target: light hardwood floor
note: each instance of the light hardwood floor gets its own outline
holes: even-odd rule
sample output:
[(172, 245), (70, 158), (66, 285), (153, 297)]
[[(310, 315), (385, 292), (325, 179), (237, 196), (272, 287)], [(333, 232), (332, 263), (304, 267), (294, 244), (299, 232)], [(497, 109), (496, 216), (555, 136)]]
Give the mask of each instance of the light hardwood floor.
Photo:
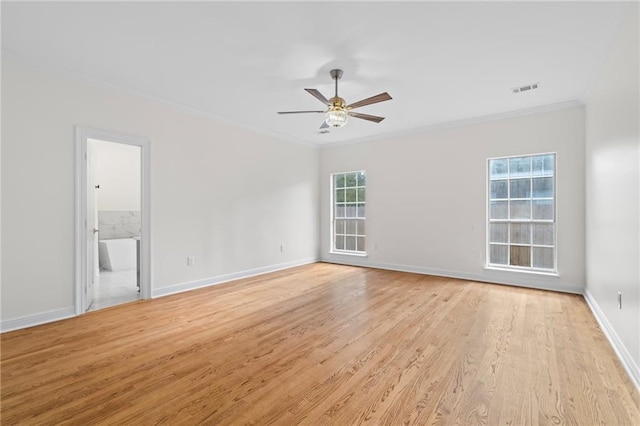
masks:
[(509, 424), (640, 425), (639, 396), (624, 372), (581, 296), (396, 272), (320, 263), (154, 300), (134, 302), (55, 323), (1, 335), (2, 424), (108, 424), (131, 425), (156, 424), (365, 424)]

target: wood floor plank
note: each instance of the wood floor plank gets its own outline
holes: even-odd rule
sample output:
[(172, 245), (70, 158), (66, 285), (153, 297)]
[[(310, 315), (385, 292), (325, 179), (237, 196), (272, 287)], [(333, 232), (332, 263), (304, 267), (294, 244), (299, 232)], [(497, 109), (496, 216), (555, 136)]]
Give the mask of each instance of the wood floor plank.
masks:
[(58, 322), (1, 335), (1, 367), (0, 412), (2, 425), (101, 424), (278, 424), (282, 425), (435, 424), (583, 424), (640, 425), (640, 398), (581, 296), (390, 271), (318, 263), (181, 294), (114, 307)]

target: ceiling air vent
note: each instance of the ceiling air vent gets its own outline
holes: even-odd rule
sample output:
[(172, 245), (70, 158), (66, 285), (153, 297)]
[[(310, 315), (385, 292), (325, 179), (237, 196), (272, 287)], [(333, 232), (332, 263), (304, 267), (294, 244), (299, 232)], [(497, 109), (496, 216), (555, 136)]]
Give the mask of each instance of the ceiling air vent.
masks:
[(512, 89), (512, 93), (514, 93), (514, 94), (533, 90), (538, 88), (539, 86), (539, 82), (535, 83), (532, 83), (524, 86), (513, 88)]

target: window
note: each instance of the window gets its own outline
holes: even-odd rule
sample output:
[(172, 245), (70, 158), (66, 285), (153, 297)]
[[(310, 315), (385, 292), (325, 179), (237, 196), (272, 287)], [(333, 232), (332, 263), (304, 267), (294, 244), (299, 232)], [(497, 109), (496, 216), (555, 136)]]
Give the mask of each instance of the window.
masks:
[(541, 155), (488, 159), (488, 230), (487, 234), (488, 248), (488, 266), (494, 266), (554, 273), (556, 269), (555, 234), (555, 154), (541, 154)]
[(365, 254), (365, 210), (366, 188), (366, 175), (364, 171), (338, 173), (332, 175), (332, 252)]

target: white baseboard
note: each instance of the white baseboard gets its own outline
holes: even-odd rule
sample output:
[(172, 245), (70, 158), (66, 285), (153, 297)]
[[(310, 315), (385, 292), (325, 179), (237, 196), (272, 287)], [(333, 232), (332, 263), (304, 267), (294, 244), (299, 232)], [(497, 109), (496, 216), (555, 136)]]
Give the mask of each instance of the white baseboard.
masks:
[[(186, 283), (178, 284), (162, 288), (152, 290), (152, 297), (159, 297), (191, 290), (203, 287), (219, 284), (237, 279), (249, 277), (317, 262), (318, 258), (307, 258), (305, 259), (257, 268)], [(22, 317), (0, 321), (0, 333), (12, 331), (44, 324), (55, 321), (71, 318), (77, 316), (74, 306), (66, 308), (59, 309)]]
[(438, 276), (474, 281), (546, 290), (576, 294), (583, 294), (585, 287), (578, 285), (557, 284), (551, 281), (558, 278), (545, 275), (525, 274), (516, 272), (495, 270), (489, 271), (485, 274), (478, 274), (456, 271), (436, 269), (409, 265), (380, 263), (372, 262), (356, 257), (349, 257), (344, 259), (338, 259), (334, 257), (322, 257), (322, 262), (365, 267)]
[(249, 270), (232, 273), (189, 282), (172, 285), (165, 287), (152, 289), (152, 298), (160, 297), (183, 292), (219, 284), (235, 280), (259, 275), (317, 262), (317, 258), (313, 257), (284, 263), (266, 266)]
[(508, 278), (501, 279), (479, 274), (463, 273), (455, 271), (441, 270), (408, 265), (389, 264), (370, 262), (356, 257), (344, 259), (329, 258), (323, 257), (322, 262), (382, 269), (462, 279), (474, 281), (486, 282), (562, 292), (578, 294), (582, 294), (596, 319), (634, 385), (640, 390), (640, 369), (589, 291), (580, 286), (574, 285), (564, 285), (560, 286), (555, 284), (526, 278), (520, 279), (518, 283)]
[(47, 323), (69, 318), (76, 316), (75, 309), (73, 306), (65, 308), (12, 319), (4, 320), (0, 323), (0, 332), (4, 333), (5, 332), (31, 327)]
[(589, 291), (585, 289), (584, 297), (593, 314), (611, 345), (627, 373), (638, 390), (640, 391), (640, 369), (611, 324)]
[[(564, 292), (583, 294), (585, 299), (593, 314), (633, 383), (640, 391), (640, 369), (589, 291), (577, 286), (555, 286), (551, 284), (544, 285), (539, 282), (520, 284), (505, 280), (495, 280), (484, 275), (464, 273), (406, 265), (374, 263), (359, 260), (355, 258), (348, 261), (339, 261), (335, 259), (321, 259), (322, 262), (366, 267), (439, 276), (491, 283), (512, 285)], [(214, 277), (170, 286), (152, 290), (152, 298), (160, 297), (250, 277), (317, 262), (318, 258), (309, 258), (300, 260), (262, 267)], [(61, 309), (0, 321), (0, 333), (8, 332), (69, 318), (76, 316), (74, 306)]]

